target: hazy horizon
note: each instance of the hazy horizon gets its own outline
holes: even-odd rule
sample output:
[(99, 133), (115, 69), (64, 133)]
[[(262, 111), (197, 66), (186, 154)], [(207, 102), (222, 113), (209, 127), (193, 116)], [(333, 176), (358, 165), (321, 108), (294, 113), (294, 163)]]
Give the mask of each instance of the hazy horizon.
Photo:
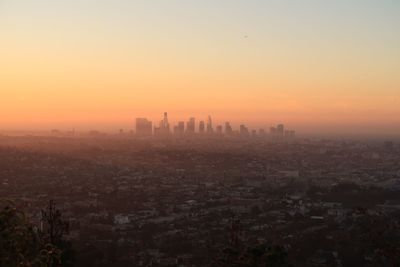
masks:
[(242, 123), (253, 129), (269, 127), (280, 122), (302, 134), (327, 134), (400, 136), (400, 15), (400, 2), (390, 1), (301, 1), (191, 1), (176, 0), (168, 1), (16, 1), (2, 0), (0, 4), (0, 57), (0, 93), (0, 132), (25, 130), (46, 131), (55, 128), (85, 130), (94, 129), (112, 131), (133, 129), (135, 117), (146, 117), (156, 123), (161, 119), (164, 111), (168, 112), (172, 123), (194, 117), (199, 121), (211, 115), (217, 125), (230, 120), (236, 129)]

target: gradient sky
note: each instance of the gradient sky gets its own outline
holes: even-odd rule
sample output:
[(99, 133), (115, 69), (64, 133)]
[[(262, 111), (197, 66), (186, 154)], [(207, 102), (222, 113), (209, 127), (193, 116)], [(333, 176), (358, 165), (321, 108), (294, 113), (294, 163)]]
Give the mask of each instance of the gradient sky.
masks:
[(270, 0), (118, 0), (114, 1), (88, 0), (55, 1), (51, 0), (0, 0), (0, 130), (75, 128), (84, 130), (92, 128), (115, 130), (121, 128), (132, 128), (134, 117), (145, 117), (155, 120), (161, 118), (163, 111), (168, 111), (172, 120), (186, 120), (190, 115), (205, 119), (210, 113), (218, 123), (227, 120), (256, 127), (282, 122), (303, 132), (316, 132), (400, 134), (400, 0)]

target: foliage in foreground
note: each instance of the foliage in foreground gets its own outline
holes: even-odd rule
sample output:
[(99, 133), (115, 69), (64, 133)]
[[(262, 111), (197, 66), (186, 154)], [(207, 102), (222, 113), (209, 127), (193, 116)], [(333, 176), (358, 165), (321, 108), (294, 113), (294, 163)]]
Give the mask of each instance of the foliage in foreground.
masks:
[[(55, 245), (49, 242), (45, 235), (40, 232), (38, 228), (31, 224), (26, 217), (23, 212), (17, 210), (12, 203), (3, 203), (0, 207), (0, 266), (19, 267), (57, 267), (68, 266), (62, 262), (62, 258), (65, 258), (64, 251)], [(68, 242), (62, 241), (66, 244)]]

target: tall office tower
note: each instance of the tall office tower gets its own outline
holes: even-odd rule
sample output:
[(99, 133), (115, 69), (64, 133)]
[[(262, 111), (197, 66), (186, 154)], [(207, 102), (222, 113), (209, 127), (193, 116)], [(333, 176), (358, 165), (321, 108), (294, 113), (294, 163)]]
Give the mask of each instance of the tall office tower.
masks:
[(162, 124), (162, 126), (164, 130), (169, 132), (169, 128), (170, 128), (168, 120), (168, 116), (167, 112), (164, 112), (164, 116)]
[(231, 128), (230, 122), (226, 122), (225, 125), (225, 134), (228, 135), (232, 135), (233, 133), (232, 126)]
[(184, 134), (185, 126), (185, 122), (183, 121), (179, 121), (178, 123), (178, 127), (181, 134), (183, 135)]
[(147, 120), (146, 118), (136, 118), (136, 135), (140, 137), (144, 137), (151, 136), (152, 134), (152, 122)]
[(249, 132), (248, 128), (244, 125), (240, 125), (240, 134), (242, 137), (246, 137), (249, 136)]
[(204, 134), (205, 130), (205, 122), (204, 121), (200, 121), (199, 124), (199, 132), (200, 134)]
[(164, 114), (163, 121), (162, 119), (159, 123), (159, 127), (155, 127), (154, 132), (155, 135), (159, 137), (168, 136), (170, 133), (170, 126), (168, 120), (168, 116), (167, 112), (164, 112)]
[(207, 133), (209, 134), (213, 133), (213, 129), (211, 116), (209, 114), (207, 124)]
[(261, 137), (265, 137), (266, 135), (266, 133), (264, 129), (259, 129), (259, 136)]
[(222, 136), (223, 134), (223, 126), (221, 125), (219, 125), (216, 127), (216, 131), (217, 135), (218, 135)]
[(277, 132), (276, 132), (279, 137), (283, 137), (284, 135), (284, 125), (282, 124), (278, 124), (276, 128)]
[(177, 126), (174, 127), (174, 133), (176, 136), (180, 136), (180, 137), (184, 135), (184, 127), (185, 123), (183, 121), (179, 121)]
[(191, 117), (187, 123), (186, 132), (187, 134), (191, 135), (195, 133), (195, 118), (193, 117)]

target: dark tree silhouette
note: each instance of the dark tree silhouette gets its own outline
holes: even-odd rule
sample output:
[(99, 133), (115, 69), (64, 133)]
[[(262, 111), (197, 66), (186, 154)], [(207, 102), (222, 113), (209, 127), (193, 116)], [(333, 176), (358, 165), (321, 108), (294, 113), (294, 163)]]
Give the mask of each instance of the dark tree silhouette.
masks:
[(68, 234), (69, 230), (69, 224), (63, 220), (61, 211), (57, 209), (53, 200), (50, 200), (48, 205), (45, 210), (42, 210), (42, 219), (43, 227), (42, 231), (43, 237), (49, 243), (56, 245), (60, 245), (64, 241), (63, 239), (64, 235)]
[(15, 267), (52, 267), (61, 266), (61, 251), (57, 248), (50, 244), (44, 245), (34, 227), (27, 219), (23, 213), (14, 208), (12, 203), (1, 203), (0, 218), (0, 266)]
[(65, 235), (69, 233), (69, 223), (63, 219), (62, 212), (58, 209), (57, 209), (54, 201), (50, 200), (45, 210), (42, 210), (42, 227), (41, 238), (46, 242), (54, 245), (59, 248), (62, 252), (61, 257), (62, 266), (73, 266), (74, 262), (74, 252), (72, 249), (71, 243), (65, 239)]

